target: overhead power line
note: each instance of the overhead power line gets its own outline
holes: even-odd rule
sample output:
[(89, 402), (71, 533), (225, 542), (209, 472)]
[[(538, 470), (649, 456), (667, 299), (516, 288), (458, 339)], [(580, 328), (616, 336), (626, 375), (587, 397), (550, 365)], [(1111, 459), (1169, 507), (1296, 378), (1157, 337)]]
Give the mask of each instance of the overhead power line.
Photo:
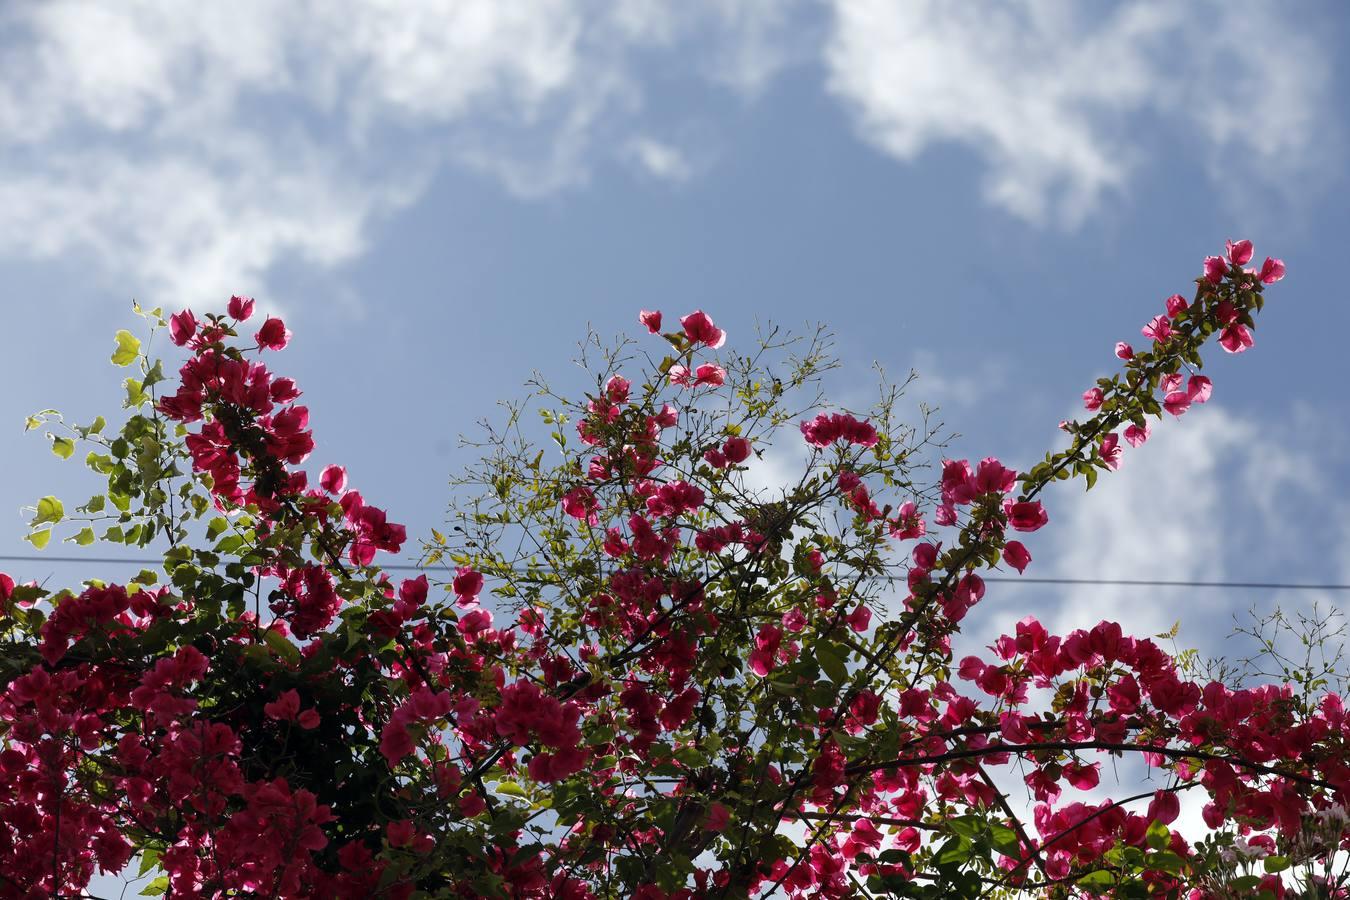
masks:
[[(1143, 579), (1067, 578), (1020, 576), (981, 576), (984, 581), (992, 583), (1103, 586), (1186, 588), (1214, 588), (1284, 590), (1350, 591), (1350, 584), (1328, 583), (1321, 584), (1309, 583)], [(161, 560), (148, 558), (27, 555), (0, 555), (0, 562), (40, 562), (70, 564), (118, 564), (152, 566), (160, 564)], [(405, 563), (392, 563), (379, 568), (394, 571), (423, 571), (426, 567)]]

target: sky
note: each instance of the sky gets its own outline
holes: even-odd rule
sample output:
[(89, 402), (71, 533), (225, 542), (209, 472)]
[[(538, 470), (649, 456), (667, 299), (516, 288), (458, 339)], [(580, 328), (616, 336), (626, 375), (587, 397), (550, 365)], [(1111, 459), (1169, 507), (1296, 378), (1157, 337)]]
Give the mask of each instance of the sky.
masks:
[[(830, 326), (844, 362), (830, 389), (846, 401), (875, 387), (873, 364), (920, 375), (905, 402), (934, 404), (956, 437), (948, 454), (1028, 466), (1062, 442), (1055, 423), (1078, 412), (1080, 393), (1114, 368), (1113, 343), (1133, 340), (1170, 293), (1187, 293), (1204, 257), (1243, 236), (1288, 264), (1288, 278), (1270, 289), (1253, 350), (1237, 358), (1212, 350), (1213, 401), (1155, 429), (1153, 439), (1089, 494), (1070, 486), (1046, 495), (1052, 525), (1029, 541), (1037, 576), (1350, 583), (1350, 451), (1344, 237), (1350, 230), (1349, 22), (1339, 1), (1135, 2), (852, 0), (447, 0), (443, 2), (234, 2), (227, 5), (50, 2), (0, 5), (0, 460), (0, 555), (30, 555), (22, 507), (49, 493), (78, 504), (96, 487), (91, 475), (50, 455), (41, 434), (22, 434), (26, 415), (53, 406), (82, 421), (117, 412), (121, 375), (107, 362), (117, 328), (138, 328), (130, 303), (216, 310), (237, 293), (286, 318), (296, 337), (274, 365), (303, 386), (319, 446), (311, 464), (345, 463), (353, 485), (420, 537), (444, 521), (451, 476), (473, 458), (458, 442), (537, 370), (563, 379), (585, 330), (638, 336), (637, 310), (706, 311), (729, 333), (729, 350), (749, 346), (757, 322)], [(985, 640), (1029, 613), (1062, 630), (1113, 617), (1141, 635), (1182, 623), (1179, 644), (1222, 654), (1235, 612), (1344, 604), (1346, 593), (996, 585), (971, 640)], [(14, 576), (70, 584), (111, 571), (81, 564), (0, 560)]]

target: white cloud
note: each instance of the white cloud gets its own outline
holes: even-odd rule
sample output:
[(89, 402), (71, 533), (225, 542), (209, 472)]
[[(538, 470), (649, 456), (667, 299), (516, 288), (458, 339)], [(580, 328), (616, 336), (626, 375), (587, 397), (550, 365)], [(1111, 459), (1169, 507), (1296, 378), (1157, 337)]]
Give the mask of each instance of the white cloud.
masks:
[[(970, 361), (969, 368), (955, 368), (949, 363), (945, 368), (939, 361), (938, 355), (927, 350), (915, 351), (913, 367), (917, 375), (915, 383), (909, 392), (926, 405), (944, 410), (966, 409), (988, 400), (991, 394), (999, 392), (1008, 381), (1008, 365), (1005, 359), (985, 353)], [(954, 368), (957, 374), (949, 374)]]
[[(1350, 517), (1350, 504), (1324, 498), (1321, 478), (1331, 461), (1323, 451), (1332, 442), (1317, 433), (1262, 427), (1213, 403), (1192, 409), (1184, 417), (1155, 424), (1152, 438), (1140, 449), (1127, 448), (1120, 472), (1103, 473), (1096, 487), (1085, 493), (1077, 481), (1049, 491), (1044, 499), (1051, 518), (1044, 540), (1031, 544), (1036, 560), (1027, 574), (1069, 578), (1204, 581), (1323, 582), (1336, 578), (1334, 558), (1340, 536), (1326, 524)], [(1029, 586), (1007, 591), (1001, 583), (1000, 628), (1033, 611), (1058, 634), (1106, 620), (1120, 621), (1129, 633), (1144, 635), (1165, 631), (1180, 620), (1180, 646), (1195, 646), (1212, 655), (1225, 652), (1224, 639), (1249, 608), (1268, 613), (1280, 604), (1289, 612), (1335, 601), (1335, 597), (1308, 592), (1093, 585), (1050, 589)], [(1325, 518), (1306, 515), (1319, 505), (1330, 514)], [(1035, 596), (1034, 608), (1019, 606)]]
[[(787, 67), (824, 55), (831, 88), (855, 112), (863, 136), (906, 160), (939, 141), (971, 145), (986, 161), (992, 200), (1031, 220), (1080, 218), (1104, 194), (1121, 190), (1145, 151), (1128, 139), (1135, 114), (1161, 114), (1192, 129), (1216, 171), (1278, 158), (1281, 173), (1309, 153), (1323, 112), (1327, 62), (1319, 43), (1278, 20), (1237, 19), (1217, 4), (1132, 3), (1098, 22), (1072, 3), (1024, 1), (1010, 6), (843, 0), (822, 7), (797, 0), (701, 0), (677, 5), (650, 0), (370, 0), (247, 0), (185, 9), (171, 0), (52, 0), (0, 9), (0, 256), (91, 261), (109, 289), (157, 302), (201, 304), (233, 291), (265, 294), (270, 272), (293, 260), (326, 270), (358, 257), (378, 221), (417, 199), (440, 168), (451, 164), (484, 173), (527, 198), (587, 183), (594, 166), (625, 160), (658, 177), (676, 181), (698, 175), (715, 155), (716, 140), (702, 120), (672, 121), (647, 108), (675, 78), (701, 78), (753, 99)], [(1248, 127), (1247, 108), (1262, 110), (1261, 127)], [(1259, 42), (1261, 53), (1235, 52)]]
[(1277, 158), (1279, 178), (1318, 150), (1329, 68), (1324, 49), (1312, 38), (1294, 31), (1275, 3), (1251, 4), (1237, 16), (1230, 5), (1213, 2), (1181, 4), (1152, 0), (1112, 5), (1108, 13), (1065, 0), (1018, 0), (1012, 3), (945, 3), (938, 0), (833, 0), (835, 27), (825, 52), (830, 87), (854, 112), (861, 135), (889, 154), (908, 161), (934, 145), (959, 144), (978, 154), (986, 168), (984, 188), (987, 200), (1030, 222), (1076, 225), (1107, 195), (1121, 193), (1148, 150), (1137, 140), (1139, 116), (1163, 116), (1183, 141), (1203, 141), (1215, 175), (1260, 174)]
[(625, 147), (625, 155), (645, 171), (657, 179), (676, 182), (687, 180), (693, 172), (692, 165), (679, 148), (644, 135), (633, 138)]
[[(270, 270), (292, 259), (327, 269), (360, 255), (374, 222), (416, 199), (440, 166), (455, 164), (488, 174), (519, 195), (532, 196), (584, 183), (592, 164), (631, 138), (637, 160), (663, 178), (685, 178), (696, 169), (684, 147), (657, 143), (633, 126), (645, 100), (630, 55), (679, 42), (708, 74), (744, 42), (765, 41), (779, 24), (779, 7), (754, 0), (673, 7), (644, 0), (564, 0), (337, 3), (249, 0), (192, 10), (166, 0), (136, 0), (114, 6), (74, 0), (0, 10), (7, 43), (0, 61), (0, 256), (91, 259), (112, 289), (171, 304), (212, 302), (235, 291), (263, 294)], [(745, 77), (768, 77), (776, 67), (764, 52)]]

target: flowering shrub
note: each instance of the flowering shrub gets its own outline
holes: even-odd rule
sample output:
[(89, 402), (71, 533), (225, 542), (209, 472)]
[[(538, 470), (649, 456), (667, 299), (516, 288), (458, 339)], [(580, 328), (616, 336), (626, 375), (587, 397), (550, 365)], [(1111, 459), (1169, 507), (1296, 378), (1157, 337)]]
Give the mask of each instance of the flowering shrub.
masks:
[[(116, 872), (137, 856), (164, 896), (606, 898), (1087, 895), (1130, 897), (1283, 895), (1282, 869), (1328, 858), (1347, 839), (1348, 719), (1340, 700), (1278, 684), (1244, 687), (1195, 680), (1151, 639), (1127, 637), (1115, 622), (1056, 636), (1028, 617), (981, 655), (954, 660), (950, 641), (987, 592), (981, 571), (1033, 565), (1019, 534), (1052, 522), (1042, 497), (1057, 480), (1095, 481), (1148, 439), (1151, 419), (1181, 415), (1212, 396), (1199, 353), (1212, 337), (1231, 354), (1248, 350), (1265, 287), (1284, 275), (1278, 259), (1251, 270), (1249, 241), (1206, 260), (1191, 300), (1174, 295), (1143, 329), (1144, 348), (1115, 345), (1124, 369), (1083, 394), (1089, 419), (1063, 423), (1069, 445), (1020, 473), (994, 459), (944, 461), (935, 485), (917, 477), (933, 438), (894, 420), (895, 388), (866, 417), (824, 408), (816, 390), (831, 362), (822, 334), (793, 340), (771, 332), (749, 356), (713, 355), (729, 338), (702, 310), (663, 334), (661, 312), (642, 311), (643, 340), (600, 355), (593, 394), (570, 402), (541, 387), (538, 413), (554, 444), (547, 463), (518, 407), (462, 480), (449, 535), (432, 532), (420, 577), (392, 580), (376, 563), (408, 536), (329, 464), (312, 481), (304, 466), (316, 448), (298, 386), (263, 363), (292, 338), (278, 318), (252, 326), (253, 300), (232, 298), (224, 315), (142, 313), (187, 354), (174, 380), (123, 331), (112, 362), (127, 367), (127, 423), (111, 435), (104, 420), (67, 429), (53, 412), (36, 417), (64, 458), (81, 442), (107, 488), (71, 513), (53, 496), (38, 501), (31, 539), (38, 548), (65, 527), (74, 541), (163, 546), (163, 565), (126, 583), (53, 591), (0, 576), (0, 740), (0, 898), (74, 896), (97, 870)], [(804, 469), (778, 493), (753, 490), (747, 477), (771, 441), (805, 440)], [(1084, 802), (1111, 757), (1135, 757), (1153, 769), (1155, 788), (1114, 801)], [(1210, 833), (1196, 843), (1173, 828), (1182, 791), (1200, 792)], [(1035, 797), (1033, 816), (1020, 818), (1005, 787), (1015, 778)], [(1260, 872), (1234, 868), (1259, 855)]]

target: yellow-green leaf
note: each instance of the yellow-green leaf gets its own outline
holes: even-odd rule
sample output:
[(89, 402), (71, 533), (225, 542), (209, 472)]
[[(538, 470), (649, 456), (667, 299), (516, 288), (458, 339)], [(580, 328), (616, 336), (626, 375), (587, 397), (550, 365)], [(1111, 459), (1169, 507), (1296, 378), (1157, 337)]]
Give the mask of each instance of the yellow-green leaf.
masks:
[(126, 330), (119, 330), (115, 336), (117, 347), (110, 359), (115, 366), (128, 366), (138, 358), (140, 347), (140, 340)]
[(64, 518), (64, 507), (61, 501), (53, 496), (47, 496), (40, 499), (37, 504), (37, 515), (31, 524), (35, 526), (44, 523), (58, 523)]
[(26, 539), (37, 549), (41, 550), (45, 548), (49, 542), (51, 535), (51, 529), (46, 529), (34, 532), (29, 534)]
[(52, 452), (59, 457), (63, 459), (68, 459), (73, 455), (75, 448), (74, 441), (68, 438), (52, 435)]

